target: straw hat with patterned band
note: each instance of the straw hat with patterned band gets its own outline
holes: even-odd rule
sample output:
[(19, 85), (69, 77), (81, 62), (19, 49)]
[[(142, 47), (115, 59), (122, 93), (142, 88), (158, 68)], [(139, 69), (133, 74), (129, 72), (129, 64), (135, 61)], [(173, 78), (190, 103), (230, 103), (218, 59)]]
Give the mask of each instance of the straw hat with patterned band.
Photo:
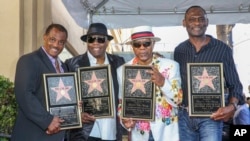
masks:
[(127, 44), (131, 44), (132, 42), (133, 41), (139, 39), (145, 38), (149, 38), (155, 41), (156, 42), (160, 41), (161, 39), (159, 37), (155, 37), (152, 31), (152, 27), (148, 26), (140, 26), (133, 28), (131, 31), (131, 38), (130, 36), (131, 40), (125, 43)]
[(91, 35), (102, 35), (107, 36), (107, 37), (109, 41), (113, 39), (113, 37), (109, 35), (108, 34), (107, 28), (104, 24), (100, 23), (92, 23), (89, 27), (89, 28), (86, 35), (81, 36), (81, 40), (85, 42), (87, 42), (87, 37)]

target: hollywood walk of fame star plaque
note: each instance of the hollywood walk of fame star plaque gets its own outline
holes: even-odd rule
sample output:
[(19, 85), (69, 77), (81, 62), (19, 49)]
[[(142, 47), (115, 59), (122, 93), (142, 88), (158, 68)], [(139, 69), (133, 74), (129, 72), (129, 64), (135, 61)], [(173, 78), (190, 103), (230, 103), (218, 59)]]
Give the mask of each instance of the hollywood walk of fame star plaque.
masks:
[(224, 85), (223, 68), (223, 64), (221, 63), (187, 63), (188, 88), (189, 116), (198, 117), (210, 117), (212, 113), (216, 111), (219, 107), (223, 107), (225, 105), (224, 100)]
[(68, 129), (78, 128), (82, 127), (81, 115), (81, 111), (79, 107), (79, 100), (81, 99), (79, 94), (78, 91), (78, 86), (76, 73), (48, 73), (50, 74), (45, 74), (43, 75), (45, 91), (46, 105), (47, 111), (49, 111), (52, 115), (57, 116), (63, 119), (64, 121), (61, 125), (61, 130)]
[(97, 118), (102, 118), (113, 117), (114, 115), (113, 101), (112, 82), (112, 78), (111, 74), (110, 65), (102, 65), (98, 66), (82, 67), (78, 68), (78, 69), (79, 91), (81, 95), (82, 99), (82, 111), (93, 115)]
[(151, 75), (146, 71), (152, 69), (151, 66), (137, 65), (125, 65), (123, 71), (123, 92), (122, 111), (122, 115), (120, 115), (124, 118), (131, 118), (141, 120), (145, 120), (154, 121), (155, 113), (155, 86), (153, 82), (151, 80)]

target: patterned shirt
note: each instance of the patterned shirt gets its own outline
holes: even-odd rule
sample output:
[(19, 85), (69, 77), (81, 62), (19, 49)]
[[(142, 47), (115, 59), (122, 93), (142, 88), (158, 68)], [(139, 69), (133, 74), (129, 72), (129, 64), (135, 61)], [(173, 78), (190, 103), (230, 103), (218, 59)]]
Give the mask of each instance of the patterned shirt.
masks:
[[(152, 63), (159, 71), (165, 79), (164, 86), (160, 87), (156, 87), (155, 92), (156, 98), (155, 117), (155, 121), (151, 121), (151, 122), (143, 120), (137, 120), (135, 127), (132, 130), (132, 141), (148, 141), (149, 137), (149, 132), (151, 131), (155, 141), (162, 141), (167, 139), (169, 141), (179, 141), (178, 126), (178, 113), (177, 106), (181, 103), (182, 99), (181, 79), (179, 69), (178, 63), (172, 60), (164, 58), (159, 58), (154, 55)], [(122, 90), (123, 82), (123, 74), (122, 76), (123, 70), (123, 65), (117, 69), (117, 73), (119, 85), (119, 93), (120, 103), (118, 109), (118, 116), (121, 116), (122, 111), (122, 102), (123, 88)], [(138, 65), (138, 58), (135, 57), (130, 61), (125, 64), (129, 65)]]
[(189, 40), (187, 40), (181, 43), (175, 48), (174, 55), (174, 60), (178, 62), (180, 66), (181, 77), (182, 81), (183, 97), (183, 105), (188, 106), (188, 86), (187, 81), (188, 83), (187, 76), (187, 63), (203, 63), (201, 62), (208, 63), (223, 63), (223, 71), (225, 86), (229, 91), (229, 97), (227, 98), (235, 97), (239, 100), (239, 104), (243, 104), (244, 102), (242, 95), (243, 88), (238, 75), (232, 53), (232, 49), (226, 45), (226, 44), (221, 41), (216, 39), (209, 35), (205, 35), (210, 38), (210, 42), (207, 45), (203, 46), (199, 52), (196, 52), (195, 48)]

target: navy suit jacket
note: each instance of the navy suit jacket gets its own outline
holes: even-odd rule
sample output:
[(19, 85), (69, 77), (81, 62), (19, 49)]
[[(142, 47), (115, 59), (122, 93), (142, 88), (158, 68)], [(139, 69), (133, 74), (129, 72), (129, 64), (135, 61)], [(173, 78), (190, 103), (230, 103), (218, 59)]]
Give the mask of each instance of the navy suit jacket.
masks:
[[(49, 135), (46, 134), (46, 130), (54, 117), (46, 111), (45, 94), (43, 82), (43, 73), (56, 73), (56, 71), (52, 64), (50, 60), (42, 48), (39, 49), (31, 53), (22, 56), (18, 61), (16, 68), (16, 72), (14, 85), (15, 87), (14, 89), (18, 106), (18, 113), (11, 138), (11, 141), (62, 141), (65, 135), (65, 131), (61, 131), (57, 134)], [(67, 71), (66, 67), (62, 62), (62, 67), (66, 73)]]

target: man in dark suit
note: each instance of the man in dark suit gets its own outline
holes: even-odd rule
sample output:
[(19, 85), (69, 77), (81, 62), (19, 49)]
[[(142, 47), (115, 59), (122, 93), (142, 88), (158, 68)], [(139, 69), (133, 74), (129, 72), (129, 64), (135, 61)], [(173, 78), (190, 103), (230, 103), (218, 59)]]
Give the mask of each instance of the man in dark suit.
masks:
[[(43, 82), (43, 73), (50, 73), (63, 72), (68, 71), (66, 67), (60, 60), (58, 56), (62, 51), (67, 40), (68, 34), (66, 29), (62, 25), (58, 24), (50, 24), (46, 30), (44, 36), (43, 34), (44, 45), (37, 50), (31, 53), (24, 55), (19, 59), (16, 67), (15, 84), (15, 92), (16, 98), (18, 105), (18, 113), (12, 134), (11, 141), (61, 141), (64, 139), (65, 131), (60, 131), (60, 124), (64, 121), (58, 117), (52, 115), (46, 110), (45, 95), (44, 87)], [(59, 62), (59, 67), (57, 71), (56, 67), (55, 62)]]
[[(65, 63), (70, 71), (74, 72), (80, 67), (96, 66), (104, 64), (110, 64), (111, 68), (113, 86), (112, 88), (115, 105), (114, 108), (116, 108), (118, 103), (118, 83), (116, 74), (116, 69), (120, 66), (125, 63), (124, 59), (118, 56), (106, 53), (106, 49), (109, 43), (109, 41), (113, 39), (113, 37), (107, 34), (107, 29), (105, 25), (101, 23), (92, 23), (89, 27), (87, 34), (82, 36), (81, 40), (87, 43), (87, 48), (88, 48), (87, 52), (81, 55), (72, 58), (65, 61)], [(107, 118), (97, 119), (92, 115), (88, 113), (82, 113), (82, 117), (83, 127), (82, 129), (75, 129), (70, 131), (70, 141), (113, 141), (118, 140), (116, 141), (121, 141), (122, 136), (120, 131), (121, 131), (120, 125), (118, 121), (116, 115), (116, 111), (115, 113), (113, 118)]]

